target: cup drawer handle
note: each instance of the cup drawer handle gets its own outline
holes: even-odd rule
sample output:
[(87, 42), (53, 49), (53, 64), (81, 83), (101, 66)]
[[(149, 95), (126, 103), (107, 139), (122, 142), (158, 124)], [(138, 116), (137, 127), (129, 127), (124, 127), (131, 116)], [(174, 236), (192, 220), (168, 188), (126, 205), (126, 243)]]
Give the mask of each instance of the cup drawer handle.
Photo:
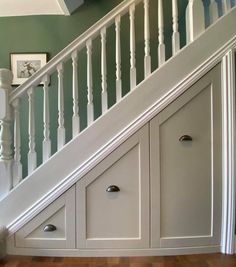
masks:
[(120, 190), (118, 186), (114, 185), (110, 185), (106, 190), (106, 192), (119, 192)]
[(43, 229), (44, 232), (52, 232), (56, 230), (57, 229), (56, 226), (52, 225), (53, 224), (50, 224), (46, 225)]
[(184, 135), (180, 137), (179, 140), (180, 142), (191, 141), (193, 140), (191, 136), (188, 135)]

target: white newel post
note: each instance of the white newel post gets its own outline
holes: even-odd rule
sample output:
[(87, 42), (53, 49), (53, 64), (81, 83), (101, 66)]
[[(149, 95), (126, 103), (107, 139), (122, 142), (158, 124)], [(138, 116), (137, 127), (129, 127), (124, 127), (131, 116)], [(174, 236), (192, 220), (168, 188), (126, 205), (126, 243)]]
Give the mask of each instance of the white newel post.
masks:
[(188, 5), (186, 11), (186, 39), (187, 43), (189, 43), (195, 40), (205, 29), (205, 21), (204, 6), (202, 1), (198, 0), (189, 0), (188, 3)]
[(7, 195), (12, 187), (12, 161), (13, 155), (11, 146), (12, 144), (12, 136), (11, 129), (12, 119), (11, 108), (9, 104), (9, 95), (11, 91), (11, 85), (13, 76), (10, 70), (4, 69), (0, 69), (0, 99), (1, 103), (0, 104), (0, 199)]

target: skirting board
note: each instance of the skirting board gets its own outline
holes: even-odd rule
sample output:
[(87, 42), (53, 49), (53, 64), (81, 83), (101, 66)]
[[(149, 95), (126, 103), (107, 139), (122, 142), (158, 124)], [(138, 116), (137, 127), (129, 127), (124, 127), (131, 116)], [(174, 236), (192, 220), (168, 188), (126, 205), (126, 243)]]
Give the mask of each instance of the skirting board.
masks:
[(6, 256), (6, 239), (7, 233), (8, 233), (6, 228), (4, 227), (0, 227), (0, 259)]
[[(234, 252), (236, 255), (236, 245), (234, 247)], [(235, 234), (234, 244), (236, 244), (236, 235)]]

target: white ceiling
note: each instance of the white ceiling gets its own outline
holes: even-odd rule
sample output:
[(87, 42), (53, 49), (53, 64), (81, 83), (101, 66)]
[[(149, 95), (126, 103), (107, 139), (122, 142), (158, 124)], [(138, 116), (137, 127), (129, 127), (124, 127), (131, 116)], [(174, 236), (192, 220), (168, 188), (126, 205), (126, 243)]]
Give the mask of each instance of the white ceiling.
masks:
[(17, 16), (38, 15), (69, 15), (85, 1), (81, 0), (0, 0), (0, 17), (13, 16)]

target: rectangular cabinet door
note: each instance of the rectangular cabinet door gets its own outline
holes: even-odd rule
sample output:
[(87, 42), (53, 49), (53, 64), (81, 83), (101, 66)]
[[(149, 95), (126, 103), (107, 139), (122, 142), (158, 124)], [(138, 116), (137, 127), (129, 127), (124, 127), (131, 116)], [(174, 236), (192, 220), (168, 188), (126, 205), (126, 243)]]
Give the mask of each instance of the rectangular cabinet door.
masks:
[(151, 169), (151, 207), (152, 217), (151, 221), (152, 237), (152, 246), (164, 248), (219, 245), (221, 232), (221, 136), (221, 107), (220, 84), (220, 66), (218, 65), (152, 120), (150, 124), (150, 139), (151, 157), (150, 163)]
[(62, 248), (66, 249), (71, 248), (75, 248), (75, 186), (74, 186), (57, 199), (19, 230), (15, 234), (15, 247), (20, 248), (38, 248), (47, 249), (58, 248), (58, 249)]
[(84, 177), (81, 181), (77, 182), (76, 188), (77, 220), (77, 237), (79, 248), (147, 248), (149, 245), (149, 159), (148, 124), (122, 144)]

